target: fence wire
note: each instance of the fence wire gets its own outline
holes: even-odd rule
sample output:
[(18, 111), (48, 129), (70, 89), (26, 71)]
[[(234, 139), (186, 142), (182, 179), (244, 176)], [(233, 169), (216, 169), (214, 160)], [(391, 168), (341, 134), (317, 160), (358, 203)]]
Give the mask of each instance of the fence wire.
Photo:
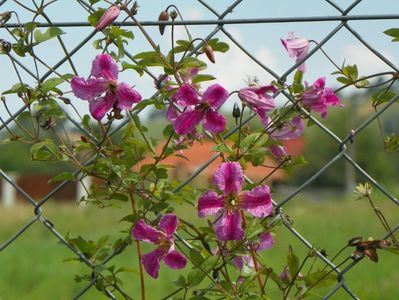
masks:
[[(375, 55), (375, 59), (381, 61), (394, 72), (398, 72), (397, 66), (387, 57), (364, 40), (352, 25), (355, 21), (366, 20), (399, 20), (399, 14), (390, 14), (350, 15), (351, 11), (362, 2), (368, 2), (360, 0), (354, 1), (346, 8), (342, 8), (333, 1), (327, 0), (323, 2), (335, 9), (337, 15), (327, 16), (292, 17), (235, 19), (225, 19), (234, 12), (240, 9), (240, 4), (245, 0), (238, 0), (230, 3), (221, 14), (207, 2), (203, 0), (192, 1), (192, 5), (196, 3), (206, 9), (215, 16), (215, 19), (201, 20), (173, 21), (174, 26), (192, 26), (215, 25), (214, 29), (205, 37), (204, 42), (221, 33), (275, 80), (281, 82), (295, 71), (298, 66), (320, 51), (320, 49), (338, 33), (345, 30), (355, 39)], [(280, 75), (262, 62), (242, 44), (224, 26), (228, 24), (271, 24), (290, 23), (294, 24), (299, 22), (317, 24), (324, 22), (334, 22), (335, 25), (306, 56)], [(307, 115), (314, 124), (335, 142), (337, 151), (336, 155), (317, 172), (282, 200), (274, 204), (276, 213), (283, 215), (284, 206), (290, 202), (316, 179), (325, 173), (327, 169), (338, 161), (343, 160), (347, 161), (357, 172), (361, 174), (390, 200), (398, 206), (399, 202), (394, 195), (360, 166), (347, 150), (347, 144), (378, 118), (382, 114), (398, 101), (399, 95), (386, 103), (383, 108), (373, 114), (344, 138), (340, 139), (337, 135), (303, 109), (303, 114)], [(34, 209), (34, 213), (30, 219), (6, 241), (0, 245), (0, 254), (35, 224), (40, 223), (66, 247), (92, 270), (92, 280), (76, 294), (73, 299), (79, 299), (96, 284), (99, 275), (94, 269), (99, 266), (94, 264), (81, 253), (55, 228), (56, 220), (51, 220), (46, 217), (46, 209), (42, 206), (52, 199), (55, 193), (64, 188), (69, 181), (61, 182), (49, 193), (40, 199), (35, 199), (25, 191), (4, 171), (0, 168), (0, 176), (10, 184)], [(52, 66), (43, 75), (39, 76), (38, 72), (30, 66), (25, 65), (20, 58), (9, 55), (14, 65), (23, 70), (37, 82), (43, 82), (53, 74), (58, 74), (57, 70), (66, 65), (76, 74), (73, 58), (96, 34), (94, 30), (85, 36), (73, 49), (67, 49), (61, 37), (57, 38), (65, 56)], [(341, 289), (351, 298), (358, 299), (350, 287), (350, 282), (345, 282), (345, 276), (361, 259), (355, 260), (343, 269), (338, 268), (333, 262), (319, 252), (316, 252), (319, 258), (338, 275), (339, 282), (323, 297), (327, 300)], [(0, 116), (0, 132), (7, 130), (8, 126), (18, 118), (21, 114), (29, 109), (28, 105), (24, 105), (4, 120)], [(92, 27), (86, 22), (53, 22), (49, 19), (47, 23), (40, 23), (37, 27)], [(180, 190), (204, 171), (212, 162), (218, 158), (217, 154), (212, 157), (176, 188), (175, 192)], [(288, 222), (283, 222), (287, 230), (307, 248), (314, 249), (313, 245)], [(96, 143), (101, 143), (75, 120), (69, 111), (65, 111), (67, 118), (76, 129), (92, 139)], [(95, 12), (89, 2), (84, 0), (75, 0), (77, 4), (89, 14)], [(120, 248), (115, 250), (111, 255), (101, 262), (100, 266), (105, 266), (128, 245), (123, 244)], [(173, 24), (169, 21), (142, 21), (142, 26), (147, 27)], [(6, 2), (13, 2), (16, 11), (24, 9), (23, 5), (16, 1), (2, 0), (0, 4), (0, 10)], [(127, 124), (127, 119), (111, 130), (110, 135), (115, 134)], [(0, 28), (1, 32), (22, 25), (15, 23), (8, 23)], [(123, 27), (136, 26), (135, 22), (118, 22), (114, 24)], [(387, 238), (399, 229), (399, 222), (392, 230), (380, 238)], [(177, 236), (181, 243), (180, 247), (191, 247), (190, 243)], [(106, 295), (111, 299), (117, 299), (111, 290), (106, 290)], [(146, 75), (154, 79), (158, 78), (148, 70), (145, 70)], [(235, 127), (226, 134), (225, 139), (239, 128)], [(294, 99), (288, 94), (284, 93), (285, 97), (294, 104)], [(201, 43), (188, 55), (192, 55), (203, 45)], [(131, 54), (126, 51), (125, 55), (135, 62)], [(84, 162), (88, 165), (92, 162), (93, 158)], [(39, 62), (46, 67), (45, 62), (37, 58)], [(82, 175), (76, 172), (77, 179)], [(251, 117), (243, 122), (249, 122)]]

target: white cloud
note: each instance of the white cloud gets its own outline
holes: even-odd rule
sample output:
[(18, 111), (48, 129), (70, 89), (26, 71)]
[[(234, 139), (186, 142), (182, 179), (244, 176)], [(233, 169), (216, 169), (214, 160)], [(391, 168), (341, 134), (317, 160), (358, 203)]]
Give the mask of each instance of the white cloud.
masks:
[[(365, 75), (385, 71), (391, 71), (390, 67), (369, 50), (363, 46), (348, 45), (344, 48), (343, 53), (344, 58), (346, 59), (346, 63), (351, 65), (356, 64), (358, 67), (360, 75)], [(391, 53), (387, 51), (382, 51), (382, 54), (388, 59), (394, 62), (396, 57)]]

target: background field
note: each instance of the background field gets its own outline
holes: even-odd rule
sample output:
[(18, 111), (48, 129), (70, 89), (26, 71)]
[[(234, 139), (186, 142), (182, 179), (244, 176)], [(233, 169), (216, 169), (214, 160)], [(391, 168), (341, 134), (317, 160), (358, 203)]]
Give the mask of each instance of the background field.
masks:
[[(79, 262), (62, 262), (72, 254), (40, 223), (36, 223), (0, 255), (0, 299), (5, 300), (22, 299), (70, 299), (84, 285), (73, 282), (74, 274), (83, 274), (90, 270)], [(331, 256), (344, 245), (351, 237), (358, 236), (381, 238), (383, 230), (366, 201), (344, 200), (316, 201), (297, 199), (293, 205), (289, 204), (284, 211), (295, 220), (295, 227), (302, 233), (318, 248), (325, 248)], [(118, 208), (103, 210), (91, 206), (83, 208), (65, 204), (51, 204), (44, 207), (47, 216), (55, 225), (56, 229), (64, 235), (69, 232), (71, 236), (81, 235), (87, 238), (96, 239), (107, 233), (116, 237), (125, 235), (119, 231), (129, 228), (127, 223), (119, 223), (120, 218), (130, 212), (128, 205)], [(345, 277), (347, 283), (361, 299), (395, 299), (399, 297), (399, 270), (397, 266), (397, 256), (388, 252), (379, 251), (380, 263), (376, 264), (366, 259), (359, 264)], [(292, 245), (298, 256), (307, 252), (284, 228), (279, 228), (274, 250), (264, 252), (264, 259), (279, 273), (284, 265), (288, 245)], [(32, 216), (33, 208), (20, 205), (13, 208), (0, 210), (0, 242), (4, 242), (23, 224)], [(148, 277), (146, 281), (149, 299), (159, 299), (176, 289), (171, 282), (177, 278), (178, 273), (161, 266), (160, 278), (156, 281)], [(131, 246), (119, 257), (115, 258), (111, 263), (127, 266), (137, 270), (137, 263), (134, 252), (136, 247)], [(139, 275), (127, 272), (124, 289), (137, 299), (139, 295)], [(389, 220), (395, 217), (391, 204), (387, 200), (377, 199), (377, 203)], [(105, 299), (94, 287), (81, 299)], [(280, 294), (272, 283), (268, 288), (271, 299), (281, 299)], [(332, 299), (346, 299), (349, 295), (338, 293)], [(185, 217), (195, 216), (195, 211), (186, 211)]]

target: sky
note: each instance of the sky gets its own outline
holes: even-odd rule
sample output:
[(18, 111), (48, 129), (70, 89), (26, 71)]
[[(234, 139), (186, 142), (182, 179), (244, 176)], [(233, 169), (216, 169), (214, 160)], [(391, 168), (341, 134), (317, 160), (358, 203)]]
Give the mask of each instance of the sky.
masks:
[[(320, 41), (340, 23), (337, 21), (315, 23), (311, 22), (295, 23), (290, 22), (269, 24), (224, 25), (226, 30), (260, 61), (278, 74), (282, 74), (292, 66), (293, 62), (281, 45), (280, 38), (286, 38), (289, 32), (294, 32), (298, 36), (311, 40)], [(328, 16), (339, 15), (338, 11), (325, 1), (317, 0), (298, 1), (294, 0), (268, 1), (260, 0), (243, 0), (226, 19)], [(256, 76), (262, 85), (269, 83), (273, 78), (237, 48), (223, 33), (219, 32), (216, 36), (230, 45), (230, 51), (224, 54), (216, 53), (216, 64), (208, 63), (208, 69), (205, 73), (211, 74), (217, 77), (217, 82), (230, 91), (245, 87), (248, 76)], [(323, 48), (339, 66), (345, 61), (350, 64), (357, 64), (361, 75), (367, 75), (382, 71), (391, 71), (390, 67), (377, 58), (344, 28), (336, 34)], [(364, 39), (396, 65), (399, 61), (399, 43), (391, 43), (390, 38), (381, 32), (392, 27), (399, 27), (397, 20), (388, 20), (349, 21), (349, 23)], [(137, 16), (140, 21), (157, 20), (160, 11), (170, 4), (175, 4), (181, 12), (185, 20), (213, 20), (217, 18), (199, 2), (194, 0), (147, 0), (138, 2), (140, 7)], [(87, 13), (75, 0), (60, 0), (48, 7), (47, 14), (53, 22), (79, 22), (87, 20)], [(338, 85), (331, 73), (335, 71), (334, 67), (322, 53), (318, 52), (307, 61), (307, 71), (304, 78), (311, 83), (321, 76), (326, 76), (328, 86), (337, 87)], [(364, 0), (349, 13), (353, 15), (376, 15), (395, 14), (399, 16), (399, 5), (391, 0)], [(101, 51), (93, 49), (91, 41), (101, 37), (102, 33), (98, 34), (72, 57), (80, 76), (86, 77), (90, 74), (91, 60)], [(146, 76), (140, 77), (131, 69), (120, 74), (120, 79), (134, 86), (145, 98), (149, 98), (155, 91), (153, 81)], [(38, 56), (45, 60), (51, 66), (64, 56), (58, 43), (53, 40), (42, 44), (35, 48)], [(7, 57), (3, 54), (0, 58), (0, 92), (6, 90), (18, 81)], [(79, 28), (63, 27), (66, 34), (62, 36), (67, 48), (72, 49), (91, 32), (92, 28)], [(127, 47), (128, 52), (135, 54), (144, 51), (150, 51), (151, 47), (137, 28), (132, 28), (135, 38)], [(148, 32), (155, 42), (160, 45), (162, 51), (167, 52), (170, 48), (170, 27), (167, 27), (164, 37), (160, 35), (157, 27), (147, 27)], [(0, 8), (0, 13), (8, 10), (17, 12), (21, 22), (31, 21), (32, 16), (11, 0), (7, 0)], [(189, 26), (192, 36), (203, 38), (214, 29), (215, 25)], [(221, 0), (213, 1), (206, 2), (220, 13), (234, 1)], [(15, 111), (22, 106), (21, 99), (7, 95), (7, 102), (11, 111)], [(81, 113), (88, 113), (87, 103), (68, 94)], [(176, 27), (176, 39), (187, 39), (183, 27)], [(32, 58), (26, 57), (19, 60), (33, 70)], [(35, 85), (33, 79), (22, 70), (21, 74), (25, 82)], [(344, 9), (353, 2), (342, 0), (334, 2)], [(10, 41), (10, 35), (0, 27), (0, 38)], [(70, 65), (65, 64), (58, 70), (62, 73), (71, 73)], [(3, 105), (0, 105), (0, 118), (7, 119), (8, 115)], [(238, 99), (233, 97), (229, 100), (230, 106)], [(95, 7), (107, 7), (104, 2)], [(40, 73), (44, 74), (45, 68), (39, 67)], [(31, 1), (24, 1), (28, 6), (32, 7)], [(155, 74), (160, 74), (161, 70), (153, 69)], [(346, 93), (341, 94), (344, 104)], [(63, 90), (70, 91), (69, 87), (65, 85)], [(9, 22), (16, 22), (15, 15)], [(124, 19), (122, 14), (117, 21)]]

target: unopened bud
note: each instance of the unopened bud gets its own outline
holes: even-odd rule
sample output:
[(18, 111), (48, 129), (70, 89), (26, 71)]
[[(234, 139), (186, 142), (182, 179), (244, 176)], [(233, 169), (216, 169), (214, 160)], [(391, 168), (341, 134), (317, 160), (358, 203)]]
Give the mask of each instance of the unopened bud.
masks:
[(139, 7), (138, 3), (136, 2), (138, 1), (135, 1), (132, 6), (131, 10), (130, 10), (133, 15), (136, 15), (138, 11)]
[(11, 50), (11, 43), (10, 43), (7, 41), (3, 39), (0, 39), (0, 54), (8, 54)]
[(208, 59), (213, 63), (215, 63), (215, 58), (214, 53), (212, 47), (207, 44), (205, 44), (204, 47), (204, 51)]
[(171, 19), (174, 20), (176, 19), (178, 15), (176, 11), (174, 9), (170, 14)]
[(88, 138), (85, 136), (81, 136), (80, 138), (82, 142), (87, 143), (88, 143)]
[(6, 11), (6, 12), (0, 14), (0, 25), (4, 25), (11, 17), (11, 13), (10, 11)]
[(233, 107), (233, 111), (232, 114), (235, 119), (238, 119), (240, 117), (241, 113), (239, 106), (238, 106), (236, 102)]
[(71, 104), (71, 102), (69, 98), (63, 97), (59, 97), (59, 99), (60, 99), (67, 105)]
[(102, 30), (114, 22), (117, 17), (118, 17), (120, 13), (120, 9), (119, 6), (114, 6), (116, 5), (109, 7), (101, 17), (98, 22), (95, 28), (96, 28), (97, 31), (101, 31)]
[[(168, 21), (169, 19), (169, 13), (166, 11), (162, 11), (159, 16), (158, 20), (161, 21)], [(163, 35), (165, 30), (166, 25), (159, 25), (159, 30), (161, 35)]]

